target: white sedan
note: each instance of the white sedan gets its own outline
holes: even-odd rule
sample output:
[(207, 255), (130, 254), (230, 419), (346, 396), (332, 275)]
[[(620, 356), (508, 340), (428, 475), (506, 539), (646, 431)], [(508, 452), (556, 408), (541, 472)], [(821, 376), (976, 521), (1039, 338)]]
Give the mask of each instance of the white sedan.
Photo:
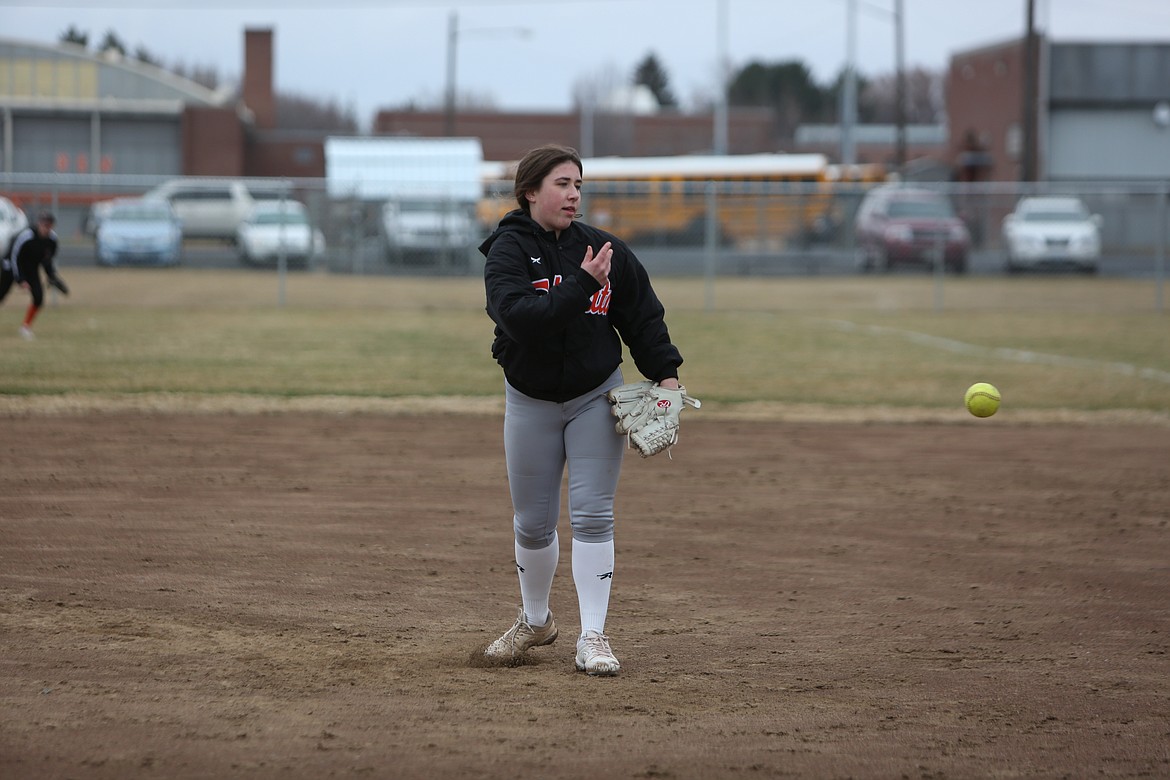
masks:
[(1026, 197), (1019, 201), (1014, 211), (1005, 218), (1003, 225), (1003, 236), (1007, 254), (1006, 267), (1009, 272), (1046, 268), (1072, 268), (1088, 273), (1096, 273), (1101, 252), (1101, 216), (1090, 213), (1082, 201), (1074, 197)]
[(310, 259), (324, 252), (324, 235), (312, 226), (305, 205), (295, 200), (280, 201), (259, 201), (253, 208), (248, 216), (240, 225), (237, 232), (237, 246), (241, 261), (247, 264), (270, 264), (278, 262), (283, 254), (287, 264), (305, 266)]

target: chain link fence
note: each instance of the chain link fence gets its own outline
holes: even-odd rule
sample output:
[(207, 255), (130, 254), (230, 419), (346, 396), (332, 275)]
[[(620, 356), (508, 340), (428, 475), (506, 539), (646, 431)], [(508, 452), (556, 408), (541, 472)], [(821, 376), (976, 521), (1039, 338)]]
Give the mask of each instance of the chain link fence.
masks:
[[(729, 277), (869, 275), (939, 271), (937, 259), (959, 250), (943, 243), (962, 232), (962, 263), (948, 270), (974, 276), (1004, 275), (1012, 271), (1091, 271), (1099, 276), (1150, 279), (1158, 285), (1159, 305), (1168, 249), (1168, 182), (1001, 183), (896, 185), (846, 182), (660, 181), (586, 181), (581, 211), (585, 221), (609, 229), (627, 241), (653, 275)], [(329, 273), (371, 275), (478, 275), (483, 269), (477, 246), (514, 204), (510, 181), (485, 182), (483, 198), (477, 203), (392, 204), (328, 195), (325, 180), (241, 179), (256, 198), (278, 196), (302, 202), (322, 241), (305, 268)], [(103, 201), (141, 196), (166, 181), (157, 177), (0, 174), (0, 193), (32, 215), (45, 208), (56, 213), (64, 263), (92, 263)], [(1066, 230), (1032, 235), (1033, 249), (1052, 260), (1039, 265), (1013, 264), (1008, 218), (1023, 198), (1074, 198), (1082, 204), (1096, 238), (1087, 264), (1062, 263), (1077, 237)], [(929, 189), (962, 228), (932, 226), (926, 216), (902, 226), (865, 227), (865, 210), (877, 191)], [(233, 225), (217, 238), (186, 238), (183, 264), (187, 267), (239, 267)], [(204, 203), (174, 203), (176, 210), (225, 207), (210, 196)], [(416, 209), (417, 223), (406, 225), (409, 210)], [(222, 180), (196, 180), (209, 186)]]

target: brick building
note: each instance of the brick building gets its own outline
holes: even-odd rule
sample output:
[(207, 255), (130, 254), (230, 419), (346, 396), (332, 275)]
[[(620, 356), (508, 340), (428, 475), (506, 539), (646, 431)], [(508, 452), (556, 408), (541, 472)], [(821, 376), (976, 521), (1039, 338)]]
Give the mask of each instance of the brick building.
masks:
[[(946, 80), (946, 99), (949, 129), (948, 156), (960, 181), (1019, 181), (1025, 179), (1025, 155), (1033, 155), (1038, 180), (1118, 180), (1165, 179), (1170, 176), (1170, 43), (1066, 43), (1037, 39), (1037, 94), (1033, 103), (1025, 107), (1025, 40), (1015, 40), (958, 53), (952, 58)], [(1033, 132), (1027, 132), (1026, 110), (1034, 111)]]
[[(709, 153), (714, 145), (714, 117), (710, 114), (663, 113), (659, 114), (618, 114), (598, 112), (591, 117), (579, 113), (512, 113), (475, 111), (458, 113), (455, 118), (455, 135), (481, 138), (485, 159), (503, 161), (519, 159), (528, 149), (551, 141), (572, 146), (587, 156), (658, 156)], [(732, 109), (728, 117), (728, 150), (733, 154), (779, 151), (774, 115), (768, 109)], [(373, 129), (374, 135), (444, 136), (446, 115), (441, 111), (379, 111), (375, 118)]]
[(1025, 51), (1023, 40), (1012, 40), (956, 54), (951, 59), (946, 77), (946, 109), (949, 128), (946, 157), (959, 181), (1019, 181), (1022, 175), (1021, 166), (1024, 137), (1022, 114), (1024, 106)]

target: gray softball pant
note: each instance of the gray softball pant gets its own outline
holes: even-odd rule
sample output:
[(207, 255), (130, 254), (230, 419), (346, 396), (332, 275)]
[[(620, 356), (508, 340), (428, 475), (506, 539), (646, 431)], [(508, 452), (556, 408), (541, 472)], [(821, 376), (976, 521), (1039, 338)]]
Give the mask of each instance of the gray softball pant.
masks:
[(584, 542), (597, 543), (613, 541), (615, 495), (626, 443), (623, 435), (616, 433), (610, 405), (605, 392), (623, 383), (619, 368), (604, 383), (593, 390), (565, 403), (549, 402), (528, 397), (506, 382), (504, 441), (509, 484), (514, 511), (514, 530), (516, 542), (525, 549), (542, 549), (552, 543), (557, 528), (561, 503), (561, 485), (567, 463), (568, 470), (568, 508), (573, 539)]

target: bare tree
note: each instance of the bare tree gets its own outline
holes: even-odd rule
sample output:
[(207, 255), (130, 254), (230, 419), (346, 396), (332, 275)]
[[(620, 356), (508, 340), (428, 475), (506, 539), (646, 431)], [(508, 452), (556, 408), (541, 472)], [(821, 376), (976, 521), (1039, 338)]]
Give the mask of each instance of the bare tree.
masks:
[(610, 96), (625, 86), (629, 82), (612, 63), (595, 72), (577, 79), (572, 89), (573, 103), (576, 108), (580, 109), (584, 107), (596, 107), (600, 105)]
[(217, 89), (220, 81), (218, 71), (213, 65), (197, 65), (189, 66), (180, 61), (173, 64), (168, 69), (177, 76), (187, 79), (211, 90)]
[(497, 103), (494, 96), (490, 91), (478, 92), (470, 90), (465, 90), (456, 96), (456, 104), (463, 109), (471, 111), (495, 111), (497, 107)]
[(313, 97), (291, 93), (277, 93), (276, 98), (276, 125), (283, 130), (318, 130), (356, 133), (358, 125), (352, 109), (343, 109), (332, 99), (325, 101)]
[(583, 122), (581, 144), (583, 151), (592, 156), (628, 154), (632, 147), (633, 117), (626, 113), (614, 113), (605, 107), (614, 96), (631, 87), (631, 81), (612, 63), (589, 75), (577, 79), (572, 90), (574, 106), (589, 121)]
[[(905, 107), (905, 122), (912, 124), (935, 124), (941, 121), (944, 109), (943, 88), (943, 73), (919, 67), (905, 71), (906, 100)], [(859, 97), (859, 111), (862, 118), (866, 122), (891, 124), (897, 120), (897, 79), (895, 73), (876, 76), (864, 86)]]

